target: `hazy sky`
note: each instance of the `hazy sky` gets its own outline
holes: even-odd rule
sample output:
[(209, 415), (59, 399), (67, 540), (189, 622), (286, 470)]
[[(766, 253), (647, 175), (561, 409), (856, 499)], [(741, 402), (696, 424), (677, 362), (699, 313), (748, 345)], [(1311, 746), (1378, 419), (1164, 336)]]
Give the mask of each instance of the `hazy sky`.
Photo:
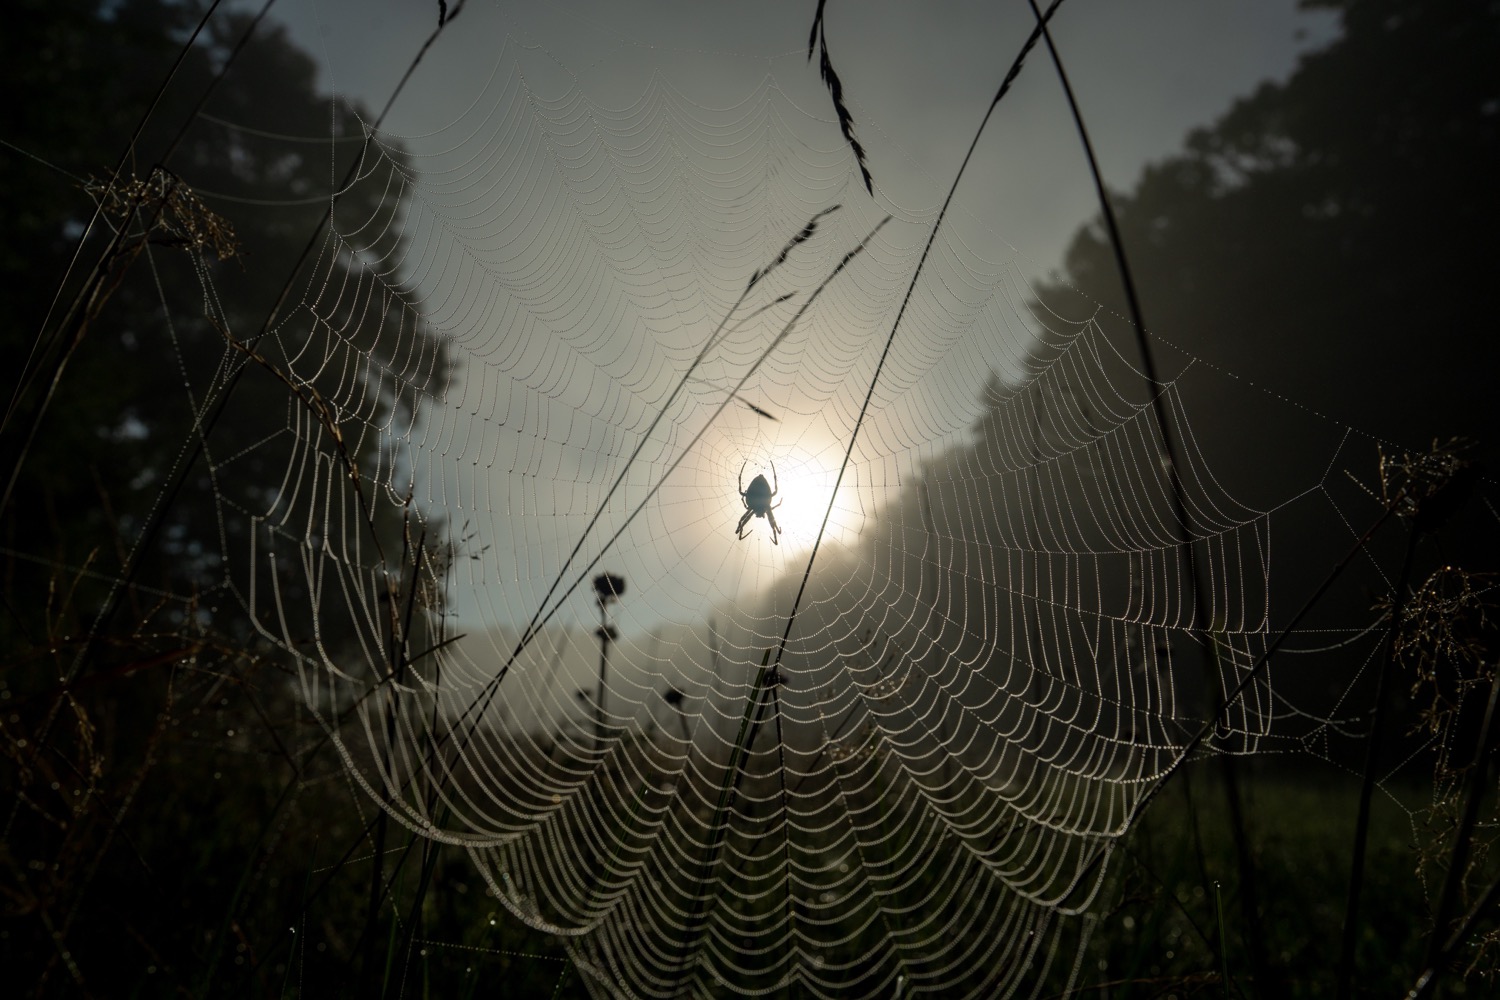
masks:
[[(669, 483), (601, 566), (630, 574), (634, 624), (687, 623), (802, 570), (884, 336), (937, 208), (993, 93), (1034, 21), (1025, 1), (945, 3), (830, 0), (825, 33), (877, 185), (872, 200), (859, 184), (806, 44), (815, 2), (496, 3), (472, 0), (433, 46), (381, 130), (413, 155), (417, 176), (406, 219), (411, 256), (400, 266), (423, 287), (424, 319), (460, 345), (460, 386), (429, 412), (411, 461), (424, 467), (429, 499), (456, 525), (473, 517), (491, 554), (456, 606), (494, 626), (527, 621), (623, 461), (749, 273), (812, 213), (841, 200), (846, 206), (788, 266), (785, 289), (804, 295), (883, 213), (896, 219), (853, 275), (839, 281), (758, 374), (748, 366), (773, 334), (772, 315), (732, 335), (652, 437), (583, 557), (659, 482)], [(969, 432), (986, 371), (1004, 371), (1030, 344), (1027, 282), (1057, 267), (1070, 236), (1096, 212), (1095, 194), (1055, 72), (1041, 47), (985, 132), (890, 368), (881, 378), (831, 525), (852, 532), (932, 457)], [(1331, 21), (1300, 14), (1292, 0), (1068, 0), (1052, 23), (1110, 185), (1120, 188), (1262, 80), (1286, 76), (1300, 51), (1330, 36)], [(283, 0), (275, 9), (336, 94), (378, 110), (437, 23), (437, 0)], [(750, 542), (735, 539), (737, 473), (766, 472), (774, 460), (784, 480), (783, 545), (769, 546), (763, 521)], [(724, 389), (749, 370), (748, 397), (782, 415), (773, 425), (736, 406), (715, 416)], [(682, 178), (662, 172), (662, 149), (681, 156)], [(592, 615), (582, 595), (568, 625)], [(689, 456), (680, 472), (666, 468), (675, 454)]]
[[(573, 73), (586, 96), (601, 104), (629, 105), (656, 72), (691, 99), (721, 107), (740, 100), (767, 76), (810, 114), (831, 118), (831, 108), (804, 51), (815, 5), (811, 0), (598, 2), (502, 3), (472, 0), (438, 41), (386, 126), (394, 133), (420, 137), (440, 128), (479, 94), (507, 37), (529, 48), (537, 92), (562, 93)], [(1293, 0), (1067, 0), (1054, 19), (1054, 31), (1110, 186), (1129, 187), (1143, 164), (1177, 149), (1187, 129), (1208, 123), (1261, 80), (1285, 77), (1301, 51), (1330, 37), (1333, 22), (1326, 14), (1301, 12)], [(831, 1), (825, 10), (829, 44), (884, 204), (901, 212), (930, 210), (940, 198), (988, 102), (1032, 21), (1026, 2)], [(1094, 197), (1054, 70), (1039, 49), (987, 133), (979, 154), (989, 184), (1002, 175), (992, 220), (1006, 242), (1045, 270), (1056, 265), (1071, 233), (1095, 211)], [(324, 84), (378, 108), (437, 22), (437, 0), (281, 0), (274, 12), (324, 68)], [(550, 61), (559, 69), (548, 79), (536, 67)]]

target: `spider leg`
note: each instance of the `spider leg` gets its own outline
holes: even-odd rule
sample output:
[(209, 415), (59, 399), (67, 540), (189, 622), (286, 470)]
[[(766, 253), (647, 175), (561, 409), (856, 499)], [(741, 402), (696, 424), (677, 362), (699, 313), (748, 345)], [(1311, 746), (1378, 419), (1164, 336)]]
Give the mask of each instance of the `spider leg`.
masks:
[(739, 521), (736, 530), (737, 538), (742, 540), (747, 536), (743, 533), (746, 525), (751, 519), (754, 513), (753, 510), (747, 509)]
[(773, 544), (779, 545), (779, 536), (780, 530), (773, 513), (770, 508), (766, 510), (766, 515), (771, 527)]
[(785, 500), (779, 501), (775, 504), (770, 506), (767, 510), (773, 510), (779, 508)]
[(773, 474), (773, 484), (772, 494), (773, 498), (779, 491), (779, 483), (773, 460), (770, 464)]
[(739, 490), (742, 497), (744, 496), (743, 476), (743, 472), (747, 464), (747, 459), (743, 464), (738, 476), (738, 480)]

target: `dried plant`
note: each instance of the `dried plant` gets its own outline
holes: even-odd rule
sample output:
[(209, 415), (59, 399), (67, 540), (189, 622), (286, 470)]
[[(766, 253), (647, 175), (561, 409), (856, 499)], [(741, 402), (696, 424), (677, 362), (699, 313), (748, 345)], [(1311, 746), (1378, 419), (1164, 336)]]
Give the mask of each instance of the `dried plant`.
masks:
[(1465, 455), (1473, 446), (1473, 442), (1455, 436), (1443, 443), (1435, 439), (1430, 450), (1425, 452), (1400, 452), (1388, 455), (1383, 448), (1380, 453), (1379, 474), (1382, 501), (1404, 519), (1419, 519), (1418, 527), (1428, 531), (1448, 518), (1466, 497), (1478, 475)]
[(1493, 682), (1495, 669), (1490, 645), (1493, 622), (1489, 613), (1494, 609), (1495, 575), (1471, 572), (1448, 564), (1434, 571), (1417, 589), (1409, 601), (1396, 637), (1396, 660), (1413, 675), (1411, 692), (1419, 712), (1421, 728), (1438, 737), (1451, 725), (1465, 700), (1476, 688), (1483, 689)]
[(238, 255), (239, 244), (233, 227), (226, 219), (209, 209), (187, 184), (167, 170), (156, 167), (146, 179), (134, 177), (113, 183), (92, 179), (83, 188), (97, 204), (105, 217), (127, 225), (135, 218), (143, 220), (145, 232), (141, 239), (152, 244), (211, 252), (221, 261)]
[[(1411, 693), (1418, 716), (1417, 730), (1430, 735), (1436, 745), (1431, 805), (1422, 811), (1417, 842), (1417, 875), (1430, 892), (1438, 885), (1434, 939), (1449, 937), (1455, 909), (1468, 912), (1493, 876), (1491, 861), (1500, 838), (1500, 807), (1491, 795), (1493, 782), (1488, 775), (1493, 716), (1500, 680), (1495, 668), (1494, 577), (1449, 565), (1438, 568), (1419, 586), (1404, 607), (1394, 638), (1395, 662), (1412, 676)], [(1479, 977), (1493, 986), (1500, 977), (1500, 929), (1474, 935), (1467, 947), (1468, 961), (1463, 975)], [(1484, 714), (1477, 735), (1473, 732), (1476, 713)], [(1418, 464), (1418, 474), (1427, 475), (1431, 466)]]

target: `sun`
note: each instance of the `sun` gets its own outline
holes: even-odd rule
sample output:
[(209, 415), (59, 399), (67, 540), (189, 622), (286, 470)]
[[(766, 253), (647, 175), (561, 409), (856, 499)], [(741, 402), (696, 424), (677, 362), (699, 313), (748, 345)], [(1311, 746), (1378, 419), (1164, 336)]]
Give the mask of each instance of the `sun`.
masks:
[[(823, 456), (798, 448), (787, 451), (749, 457), (743, 471), (743, 484), (747, 490), (756, 475), (762, 475), (776, 487), (774, 515), (781, 532), (779, 545), (792, 551), (808, 549), (816, 542), (825, 516), (829, 519), (823, 542), (853, 543), (865, 521), (865, 506), (857, 495), (853, 471), (846, 473), (830, 512), (830, 499), (834, 498), (841, 456), (830, 462)], [(765, 519), (752, 518), (745, 529), (753, 537), (764, 535), (769, 542), (769, 525)]]

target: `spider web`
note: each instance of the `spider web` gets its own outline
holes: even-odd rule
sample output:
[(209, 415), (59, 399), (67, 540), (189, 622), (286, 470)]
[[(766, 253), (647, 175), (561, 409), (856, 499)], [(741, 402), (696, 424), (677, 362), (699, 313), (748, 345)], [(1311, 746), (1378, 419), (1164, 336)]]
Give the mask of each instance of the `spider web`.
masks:
[[(372, 802), (416, 834), (463, 847), (498, 901), (528, 925), (564, 936), (591, 989), (631, 996), (756, 995), (794, 984), (820, 996), (1005, 995), (1069, 973), (1084, 947), (1113, 850), (1154, 791), (1190, 754), (1340, 753), (1340, 726), (1286, 691), (1277, 666), (1252, 674), (1288, 613), (1270, 581), (1284, 532), (1357, 535), (1339, 465), (1351, 434), (1158, 339), (1160, 384), (1150, 385), (1113, 319), (1085, 301), (1069, 313), (1038, 290), (1036, 268), (961, 199), (882, 354), (936, 218), (932, 206), (869, 198), (817, 88), (776, 73), (708, 103), (655, 72), (638, 93), (596, 92), (549, 50), (511, 33), (438, 127), (413, 135), (368, 129), (365, 159), (348, 189), (380, 194), (369, 218), (335, 217), (314, 279), (266, 336), (225, 331), (289, 386), (286, 433), (256, 446), (285, 470), (261, 502), (224, 501), (254, 517), (253, 549), (229, 554), (243, 611), (296, 664), (303, 693)], [(1302, 430), (1315, 460), (1269, 485), (1233, 459), (1234, 411)], [(1160, 393), (1176, 441), (1199, 590), (1187, 571), (1152, 396)], [(780, 541), (740, 496), (755, 474), (776, 482)], [(362, 638), (361, 658), (319, 647), (317, 633), (335, 622)], [(460, 362), (445, 374), (418, 331), (441, 334)], [(1374, 647), (1368, 629), (1338, 621), (1329, 641)], [(380, 507), (405, 519), (400, 538), (371, 528)], [(1207, 743), (1199, 727), (1246, 680)], [(309, 608), (287, 606), (288, 580), (311, 595)], [(242, 454), (213, 458), (226, 474)]]

